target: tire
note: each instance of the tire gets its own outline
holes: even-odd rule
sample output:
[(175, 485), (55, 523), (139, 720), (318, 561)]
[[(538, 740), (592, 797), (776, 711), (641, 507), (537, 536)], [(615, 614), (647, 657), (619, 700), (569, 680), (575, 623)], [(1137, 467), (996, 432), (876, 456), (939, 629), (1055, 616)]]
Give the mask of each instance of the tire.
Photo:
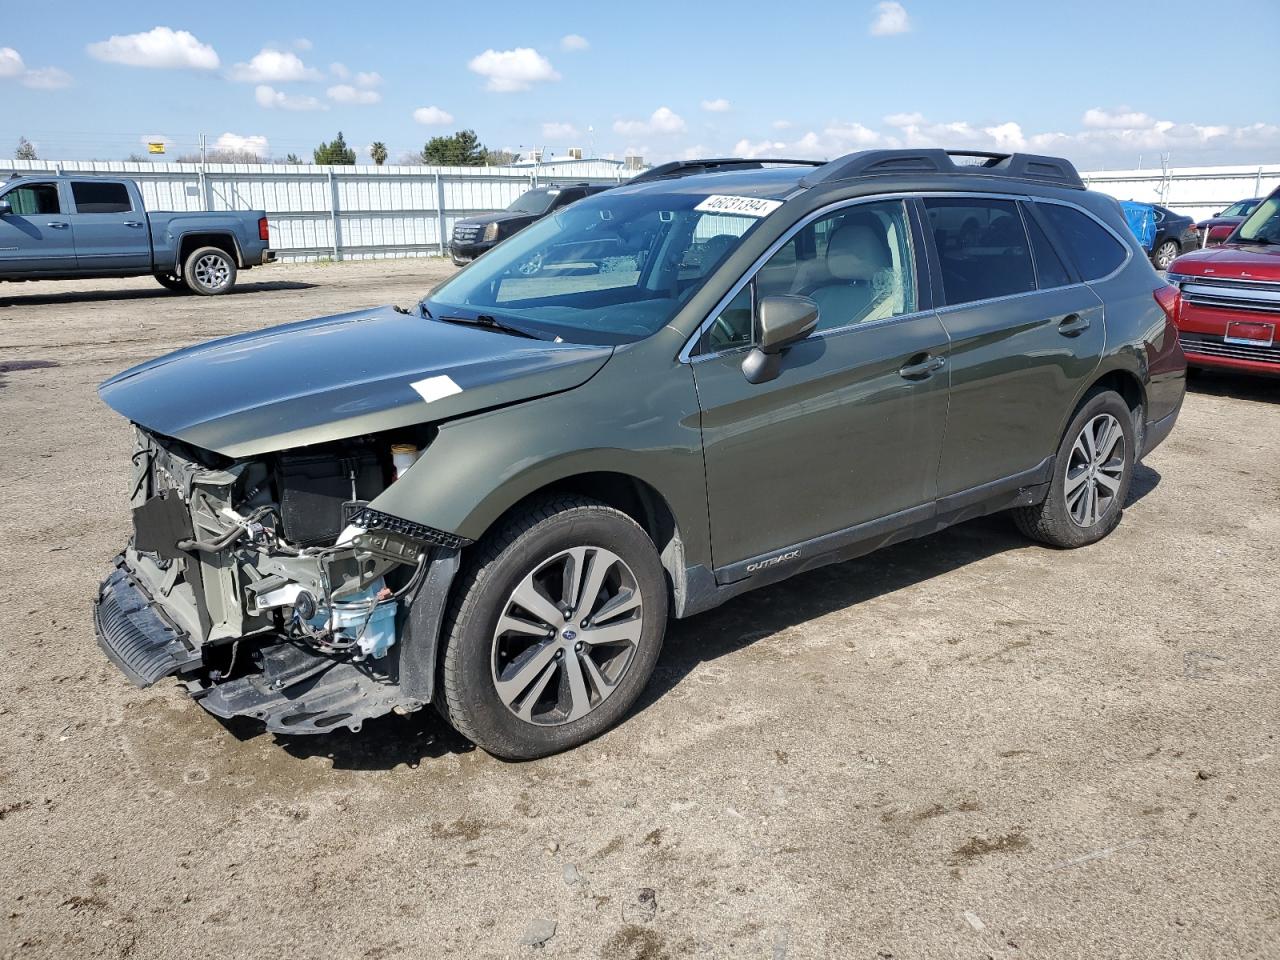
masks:
[[(645, 531), (626, 514), (596, 501), (566, 496), (543, 501), (508, 517), (478, 544), (459, 581), (443, 627), (444, 642), (437, 707), (452, 727), (489, 753), (505, 759), (533, 759), (573, 748), (605, 732), (625, 715), (647, 683), (660, 654), (668, 615), (668, 587), (655, 547)], [(564, 601), (581, 592), (573, 617), (560, 613), (558, 632), (552, 622), (559, 612), (552, 599)], [(584, 596), (597, 576), (603, 576), (593, 598)], [(522, 607), (516, 595), (534, 602)], [(589, 618), (602, 615), (600, 627)]]
[(183, 270), (183, 276), (188, 287), (197, 294), (208, 296), (221, 295), (229, 292), (236, 286), (237, 268), (235, 258), (222, 249), (215, 247), (202, 247), (196, 249), (187, 257)]
[[(1013, 519), (1021, 532), (1030, 538), (1060, 548), (1076, 548), (1096, 542), (1111, 533), (1120, 521), (1133, 474), (1136, 443), (1133, 415), (1124, 399), (1114, 391), (1102, 390), (1087, 396), (1066, 431), (1057, 453), (1049, 491), (1041, 504), (1012, 510)], [(1108, 417), (1120, 434), (1114, 441), (1123, 444), (1123, 451), (1115, 451), (1112, 436), (1104, 437), (1102, 445), (1108, 448), (1096, 457), (1090, 457), (1090, 437), (1097, 438)], [(1093, 510), (1089, 505), (1094, 492)]]
[(1166, 270), (1180, 254), (1180, 247), (1176, 240), (1166, 240), (1157, 246), (1153, 251), (1151, 258), (1153, 264), (1157, 270)]
[(165, 288), (174, 292), (183, 293), (190, 293), (190, 288), (182, 276), (170, 273), (158, 273), (154, 275), (156, 280)]

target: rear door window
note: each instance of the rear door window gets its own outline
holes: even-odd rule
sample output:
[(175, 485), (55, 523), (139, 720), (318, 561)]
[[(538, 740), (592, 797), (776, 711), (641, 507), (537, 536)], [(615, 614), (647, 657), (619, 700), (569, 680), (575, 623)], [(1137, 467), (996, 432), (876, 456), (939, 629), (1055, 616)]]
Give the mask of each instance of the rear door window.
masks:
[(78, 181), (72, 183), (72, 191), (77, 213), (123, 213), (132, 210), (128, 191), (123, 183)]
[(1068, 285), (1072, 283), (1069, 272), (1058, 253), (1032, 215), (1028, 211), (1024, 223), (1031, 241), (1039, 289), (1049, 289)]
[(955, 305), (1030, 292), (1036, 290), (1036, 279), (1027, 235), (1015, 201), (992, 198), (949, 198), (935, 197), (922, 200), (937, 249), (946, 305)]
[(1046, 218), (1055, 231), (1083, 279), (1087, 281), (1099, 279), (1111, 273), (1124, 263), (1127, 253), (1126, 247), (1091, 217), (1079, 210), (1061, 203), (1037, 203), (1037, 208)]

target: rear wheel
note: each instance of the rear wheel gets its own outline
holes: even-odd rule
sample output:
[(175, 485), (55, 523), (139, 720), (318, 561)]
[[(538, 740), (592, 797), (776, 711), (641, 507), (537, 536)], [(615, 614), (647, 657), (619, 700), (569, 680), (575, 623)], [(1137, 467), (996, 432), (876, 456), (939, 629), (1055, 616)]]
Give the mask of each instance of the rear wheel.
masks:
[(1071, 422), (1058, 450), (1050, 488), (1044, 501), (1034, 506), (1015, 509), (1012, 513), (1019, 530), (1033, 539), (1062, 548), (1080, 547), (1101, 540), (1119, 524), (1132, 477), (1136, 446), (1132, 412), (1122, 397), (1110, 390), (1097, 392), (1087, 399)]
[(627, 712), (649, 679), (663, 643), (668, 609), (666, 581), (652, 540), (630, 517), (604, 504), (581, 498), (563, 496), (519, 512), (477, 546), (478, 554), (461, 580), (446, 624), (439, 709), (454, 727), (488, 752), (509, 759), (531, 759), (575, 747), (607, 730)]
[(156, 273), (154, 276), (159, 283), (167, 289), (172, 291), (185, 293), (190, 292), (190, 289), (182, 276), (171, 273)]
[(234, 258), (225, 251), (216, 247), (203, 247), (195, 250), (188, 257), (184, 265), (183, 276), (190, 289), (199, 294), (209, 296), (225, 294), (235, 286), (237, 272), (237, 266)]
[(1166, 240), (1154, 249), (1152, 256), (1153, 265), (1160, 270), (1166, 270), (1178, 256), (1180, 252), (1180, 248), (1177, 242), (1173, 240)]

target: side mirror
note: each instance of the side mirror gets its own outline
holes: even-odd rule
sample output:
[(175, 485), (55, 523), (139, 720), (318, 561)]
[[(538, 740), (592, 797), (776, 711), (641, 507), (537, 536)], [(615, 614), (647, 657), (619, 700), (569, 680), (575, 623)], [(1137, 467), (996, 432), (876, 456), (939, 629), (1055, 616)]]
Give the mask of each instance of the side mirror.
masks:
[(0, 200), (0, 216), (10, 215), (12, 212), (12, 206), (10, 202), (6, 200)]
[(1223, 210), (1222, 212), (1221, 210), (1216, 212), (1212, 215), (1215, 217), (1219, 217), (1223, 215)]
[(759, 343), (743, 361), (742, 370), (747, 380), (754, 384), (766, 382), (778, 376), (781, 354), (786, 347), (808, 337), (816, 327), (819, 317), (819, 305), (808, 297), (792, 295), (776, 295), (762, 298), (758, 306), (759, 328)]

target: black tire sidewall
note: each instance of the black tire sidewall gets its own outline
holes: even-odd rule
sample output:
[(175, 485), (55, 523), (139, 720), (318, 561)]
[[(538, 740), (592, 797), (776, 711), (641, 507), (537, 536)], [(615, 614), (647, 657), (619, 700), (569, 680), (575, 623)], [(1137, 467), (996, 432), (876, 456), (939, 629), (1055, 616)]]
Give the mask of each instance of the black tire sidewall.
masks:
[[(1066, 546), (1081, 546), (1098, 541), (1113, 531), (1120, 521), (1131, 484), (1135, 466), (1136, 438), (1133, 415), (1124, 399), (1113, 391), (1102, 391), (1089, 398), (1080, 408), (1065, 433), (1057, 454), (1052, 482), (1045, 506), (1051, 519), (1069, 542)], [(1086, 423), (1102, 413), (1110, 413), (1119, 423), (1124, 437), (1125, 455), (1124, 473), (1113, 505), (1099, 521), (1087, 528), (1078, 526), (1072, 519), (1066, 502), (1065, 481), (1073, 445)]]
[[(657, 553), (647, 534), (630, 519), (613, 511), (588, 508), (567, 510), (539, 523), (516, 538), (475, 579), (460, 606), (447, 644), (445, 670), (452, 669), (459, 682), (456, 698), (450, 698), (448, 713), (464, 732), (490, 753), (511, 759), (531, 759), (576, 747), (609, 729), (627, 713), (647, 683), (660, 654), (668, 616), (667, 584)], [(580, 720), (557, 726), (539, 726), (518, 719), (500, 699), (493, 683), (491, 665), (493, 635), (507, 598), (525, 576), (547, 559), (564, 550), (581, 546), (599, 546), (614, 552), (632, 568), (643, 598), (644, 620), (640, 642), (621, 684), (603, 703)]]
[[(221, 248), (213, 247), (203, 247), (195, 250), (188, 257), (184, 265), (182, 276), (190, 290), (198, 294), (206, 296), (213, 296), (225, 294), (235, 287), (237, 279), (237, 266), (234, 258)], [(209, 255), (216, 255), (222, 258), (229, 268), (229, 278), (226, 284), (220, 288), (212, 289), (205, 286), (198, 281), (195, 275), (195, 265), (202, 258)]]

